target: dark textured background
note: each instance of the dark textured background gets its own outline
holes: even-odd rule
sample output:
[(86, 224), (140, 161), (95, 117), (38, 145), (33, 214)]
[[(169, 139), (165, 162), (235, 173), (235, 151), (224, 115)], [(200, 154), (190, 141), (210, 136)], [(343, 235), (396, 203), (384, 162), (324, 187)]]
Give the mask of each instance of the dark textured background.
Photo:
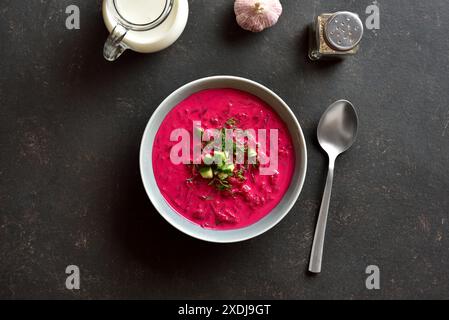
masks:
[[(306, 59), (307, 43), (306, 26), (315, 14), (343, 9), (355, 11), (362, 15), (371, 1), (302, 1), (283, 0), (284, 13), (276, 27), (259, 34), (246, 33), (235, 25), (231, 1), (190, 0), (190, 21), (183, 35), (171, 48), (157, 54), (143, 55), (127, 51), (116, 63), (107, 63), (102, 56), (102, 47), (107, 34), (101, 18), (100, 1), (62, 0), (44, 1), (2, 0), (0, 6), (0, 182), (0, 298), (7, 298), (376, 298), (449, 298), (449, 166), (449, 40), (449, 3), (445, 0), (381, 0), (381, 30), (367, 31), (359, 54), (341, 63), (311, 63)], [(139, 143), (146, 123), (158, 104), (176, 88), (194, 79), (216, 74), (230, 74), (250, 78), (271, 88), (291, 106), (304, 129), (309, 149), (309, 165), (307, 179), (299, 201), (283, 222), (264, 235), (247, 242), (230, 245), (214, 245), (189, 238), (168, 225), (153, 208), (141, 184), (138, 166)], [(331, 102), (341, 98), (350, 99), (360, 110), (361, 129), (357, 145), (338, 160), (325, 251), (323, 273), (316, 278), (306, 272), (317, 213), (324, 185), (327, 162), (316, 141), (315, 132), (320, 115)], [(81, 290), (72, 292), (65, 288), (65, 266), (75, 264), (81, 268)], [(371, 264), (379, 265), (381, 272), (381, 291), (368, 291), (365, 287), (365, 268)], [(65, 28), (65, 7), (75, 3), (81, 8), (81, 29), (70, 31)]]

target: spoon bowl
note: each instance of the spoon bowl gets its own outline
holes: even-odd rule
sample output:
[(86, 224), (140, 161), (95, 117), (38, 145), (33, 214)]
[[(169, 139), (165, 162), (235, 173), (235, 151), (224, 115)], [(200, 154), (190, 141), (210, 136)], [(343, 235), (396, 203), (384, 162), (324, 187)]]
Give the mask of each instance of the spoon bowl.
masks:
[(353, 105), (348, 100), (339, 100), (331, 105), (322, 116), (318, 126), (317, 133), (319, 143), (324, 150), (329, 154), (333, 154), (337, 156), (346, 151), (352, 146), (356, 139), (358, 126), (358, 118), (357, 113)]
[(322, 259), (326, 226), (334, 174), (334, 167), (336, 158), (342, 153), (346, 151), (352, 146), (356, 139), (358, 127), (358, 118), (357, 113), (353, 105), (348, 100), (339, 100), (334, 103), (326, 110), (321, 119), (318, 126), (317, 133), (318, 140), (320, 145), (327, 153), (329, 157), (329, 169), (322, 201), (318, 218), (311, 254), (309, 266), (309, 271), (313, 273), (321, 273)]

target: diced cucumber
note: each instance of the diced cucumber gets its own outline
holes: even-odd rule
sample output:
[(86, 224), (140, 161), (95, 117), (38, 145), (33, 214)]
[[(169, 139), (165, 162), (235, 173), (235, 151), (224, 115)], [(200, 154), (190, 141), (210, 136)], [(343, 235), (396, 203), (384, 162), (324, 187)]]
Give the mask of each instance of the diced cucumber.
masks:
[(211, 155), (210, 154), (206, 154), (203, 159), (204, 164), (209, 165), (211, 165), (213, 163), (214, 159), (215, 158)]
[(204, 166), (206, 167), (201, 167), (199, 170), (201, 176), (205, 179), (213, 179), (213, 172), (211, 167)]
[(256, 149), (250, 148), (248, 150), (248, 158), (253, 158), (257, 156), (257, 152)]
[(220, 170), (227, 173), (232, 173), (234, 171), (235, 167), (235, 166), (232, 162), (231, 164), (227, 164), (223, 166)]
[(214, 154), (216, 163), (219, 168), (220, 168), (226, 164), (226, 160), (227, 158), (224, 152), (220, 151), (215, 151)]

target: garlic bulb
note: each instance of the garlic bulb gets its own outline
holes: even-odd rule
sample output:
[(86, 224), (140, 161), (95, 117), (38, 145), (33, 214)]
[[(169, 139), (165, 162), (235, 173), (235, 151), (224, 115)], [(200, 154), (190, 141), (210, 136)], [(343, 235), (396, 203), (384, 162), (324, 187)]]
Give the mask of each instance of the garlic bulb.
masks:
[(282, 6), (279, 0), (236, 0), (234, 6), (234, 10), (237, 22), (243, 29), (254, 32), (259, 32), (277, 23), (279, 17), (282, 13)]

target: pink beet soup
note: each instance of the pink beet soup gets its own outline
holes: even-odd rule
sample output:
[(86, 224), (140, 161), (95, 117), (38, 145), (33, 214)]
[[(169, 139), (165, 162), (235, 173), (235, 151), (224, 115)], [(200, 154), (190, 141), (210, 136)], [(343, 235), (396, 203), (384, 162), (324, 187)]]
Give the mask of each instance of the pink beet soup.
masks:
[[(256, 96), (234, 89), (209, 89), (195, 93), (174, 107), (164, 119), (155, 137), (152, 159), (155, 178), (160, 191), (167, 202), (176, 212), (192, 222), (208, 229), (225, 230), (243, 228), (255, 223), (270, 213), (279, 203), (289, 187), (294, 170), (295, 162), (294, 147), (287, 127), (272, 108)], [(202, 162), (198, 164), (175, 164), (171, 161), (170, 154), (172, 147), (180, 141), (170, 141), (172, 131), (181, 127), (190, 133), (190, 154), (193, 154), (193, 121), (201, 121), (201, 127), (205, 130), (211, 129), (236, 128), (244, 130), (278, 129), (278, 168), (269, 175), (261, 175), (259, 168), (263, 165), (258, 162), (254, 163), (229, 164), (219, 167), (214, 164), (208, 166)], [(265, 153), (270, 154), (269, 141)], [(212, 151), (212, 157), (218, 151)], [(199, 142), (203, 145), (208, 142)]]

